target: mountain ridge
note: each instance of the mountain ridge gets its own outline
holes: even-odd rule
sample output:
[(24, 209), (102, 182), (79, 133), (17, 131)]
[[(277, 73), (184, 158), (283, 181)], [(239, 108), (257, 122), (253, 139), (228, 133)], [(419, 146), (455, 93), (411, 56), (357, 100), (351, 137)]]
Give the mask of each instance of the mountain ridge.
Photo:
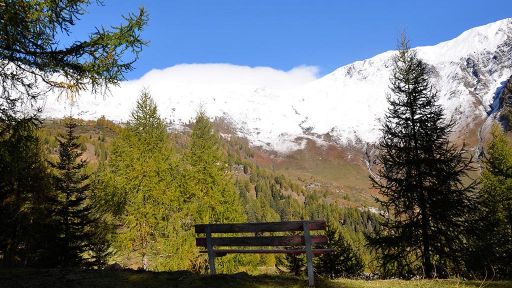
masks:
[[(193, 118), (199, 109), (205, 109), (210, 116), (225, 118), (237, 128), (237, 134), (247, 137), (253, 146), (285, 153), (303, 148), (308, 140), (315, 140), (319, 145), (375, 142), (379, 136), (378, 119), (383, 116), (387, 106), (386, 96), (394, 51), (387, 51), (373, 57), (343, 66), (320, 78), (315, 79), (316, 71), (314, 67), (301, 67), (285, 72), (263, 67), (248, 67), (223, 64), (203, 64), (181, 65), (149, 72), (140, 79), (123, 82), (120, 87), (112, 89), (112, 96), (104, 98), (84, 94), (71, 106), (63, 107), (61, 100), (54, 95), (47, 99), (43, 117), (60, 117), (69, 115), (70, 111), (85, 119), (94, 119), (103, 115), (112, 120), (126, 121), (140, 90), (146, 87), (150, 89), (162, 116), (178, 129)], [(455, 132), (459, 138), (473, 138), (474, 144), (478, 144), (481, 133), (487, 129), (490, 121), (499, 109), (499, 93), (512, 73), (512, 17), (467, 30), (451, 40), (434, 45), (413, 48), (431, 68), (432, 80), (440, 93), (440, 102), (445, 108), (447, 116), (456, 122)], [(219, 75), (219, 71), (225, 72), (227, 76)]]

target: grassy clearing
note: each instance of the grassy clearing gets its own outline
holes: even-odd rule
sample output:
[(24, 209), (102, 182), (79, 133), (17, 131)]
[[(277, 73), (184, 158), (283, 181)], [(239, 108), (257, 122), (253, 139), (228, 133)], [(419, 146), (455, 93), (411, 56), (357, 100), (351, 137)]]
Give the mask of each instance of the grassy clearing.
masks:
[(354, 280), (342, 279), (331, 282), (334, 286), (331, 287), (362, 288), (410, 288), (471, 288), (503, 288), (512, 287), (512, 282), (508, 281), (497, 281), (489, 282), (475, 281), (447, 280), (412, 280), (408, 281), (402, 280), (378, 280), (370, 281)]
[[(5, 288), (23, 287), (28, 288), (50, 287), (57, 288), (85, 288), (91, 287), (106, 288), (115, 287), (132, 288), (187, 287), (198, 288), (227, 287), (254, 288), (289, 287), (307, 287), (307, 281), (296, 277), (275, 275), (263, 275), (253, 276), (243, 273), (231, 275), (219, 275), (214, 277), (198, 275), (188, 271), (164, 272), (111, 271), (70, 270), (56, 269), (9, 269), (0, 271), (0, 287)], [(333, 281), (317, 279), (317, 287), (332, 288), (374, 288), (378, 287), (389, 288), (393, 287), (444, 288), (454, 287), (461, 288), (503, 288), (512, 287), (512, 282), (488, 282), (445, 280), (434, 280), (430, 281), (424, 280), (412, 281), (390, 280), (369, 281), (344, 279)]]

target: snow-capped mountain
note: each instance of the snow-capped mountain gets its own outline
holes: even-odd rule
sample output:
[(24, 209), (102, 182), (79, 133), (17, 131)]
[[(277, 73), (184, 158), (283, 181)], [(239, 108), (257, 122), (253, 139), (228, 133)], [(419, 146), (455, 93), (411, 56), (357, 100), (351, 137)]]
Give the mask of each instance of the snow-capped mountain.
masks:
[[(82, 95), (71, 108), (56, 97), (49, 97), (45, 103), (44, 117), (61, 117), (72, 113), (82, 118), (94, 119), (104, 114), (109, 119), (126, 121), (139, 93), (144, 87), (149, 89), (158, 106), (161, 115), (175, 125), (185, 123), (192, 119), (201, 106), (211, 117), (225, 117), (254, 145), (282, 152), (300, 148), (305, 138), (313, 138), (322, 144), (327, 134), (339, 144), (354, 141), (374, 142), (379, 138), (378, 119), (383, 116), (387, 106), (386, 97), (394, 51), (388, 51), (369, 59), (344, 66), (321, 78), (315, 78), (315, 69), (311, 67), (300, 67), (287, 72), (261, 67), (254, 68), (224, 64), (196, 64), (180, 65), (162, 70), (153, 70), (137, 80), (123, 82), (120, 87), (112, 88), (112, 95), (106, 97), (87, 95)], [(468, 30), (456, 38), (436, 45), (415, 48), (420, 58), (431, 66), (433, 78), (447, 115), (456, 121), (457, 132), (464, 132), (481, 125), (497, 110), (499, 92), (512, 74), (512, 17)]]

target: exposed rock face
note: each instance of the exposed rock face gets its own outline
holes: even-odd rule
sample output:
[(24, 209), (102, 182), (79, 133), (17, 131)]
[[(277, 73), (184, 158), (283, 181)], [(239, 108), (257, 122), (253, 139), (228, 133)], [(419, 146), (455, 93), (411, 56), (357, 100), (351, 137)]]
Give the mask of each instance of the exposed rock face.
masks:
[(504, 89), (500, 92), (499, 99), (499, 109), (503, 109), (505, 107), (512, 108), (512, 75), (506, 82), (506, 83), (503, 88)]

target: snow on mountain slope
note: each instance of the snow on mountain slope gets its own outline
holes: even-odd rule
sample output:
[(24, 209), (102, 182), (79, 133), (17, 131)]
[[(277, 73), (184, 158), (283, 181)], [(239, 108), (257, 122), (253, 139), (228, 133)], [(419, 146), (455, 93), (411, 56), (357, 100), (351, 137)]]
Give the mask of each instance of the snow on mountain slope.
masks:
[[(122, 121), (127, 120), (130, 112), (141, 89), (148, 88), (159, 107), (161, 115), (176, 125), (187, 122), (194, 117), (200, 106), (211, 116), (227, 118), (239, 129), (239, 133), (248, 137), (253, 145), (284, 152), (302, 147), (303, 143), (298, 137), (315, 139), (322, 143), (322, 135), (329, 134), (338, 144), (361, 140), (367, 142), (374, 142), (379, 138), (378, 119), (383, 116), (387, 106), (386, 99), (392, 62), (393, 51), (388, 51), (369, 59), (344, 66), (321, 78), (316, 80), (316, 69), (312, 67), (299, 67), (287, 72), (261, 67), (254, 68), (224, 64), (193, 64), (179, 65), (162, 70), (153, 70), (137, 80), (123, 82), (121, 86), (112, 90), (112, 95), (105, 97), (82, 95), (71, 109), (54, 96), (47, 100), (44, 117), (61, 117), (73, 112), (83, 118), (93, 119), (103, 115), (111, 119)], [(466, 31), (456, 38), (433, 46), (415, 48), (422, 59), (431, 66), (433, 81), (440, 94), (440, 101), (449, 117), (453, 117), (457, 124), (456, 131), (466, 131), (492, 114), (497, 106), (493, 104), (497, 92), (512, 73), (512, 19), (506, 19)]]
[[(496, 91), (512, 73), (512, 19), (507, 19), (469, 30), (454, 39), (434, 46), (416, 48), (419, 57), (431, 65), (434, 83), (439, 91), (441, 104), (446, 108), (446, 115), (454, 117), (459, 131), (470, 127), (475, 120), (485, 118), (491, 111), (491, 107)], [(294, 105), (300, 113), (308, 116), (307, 121), (302, 125), (311, 126), (320, 133), (329, 131), (336, 122), (336, 133), (347, 139), (353, 139), (357, 136), (366, 141), (374, 141), (379, 137), (377, 119), (382, 117), (387, 106), (385, 95), (388, 90), (393, 51), (389, 51), (367, 60), (357, 62), (340, 68), (325, 77), (307, 85), (302, 91), (300, 101)]]

